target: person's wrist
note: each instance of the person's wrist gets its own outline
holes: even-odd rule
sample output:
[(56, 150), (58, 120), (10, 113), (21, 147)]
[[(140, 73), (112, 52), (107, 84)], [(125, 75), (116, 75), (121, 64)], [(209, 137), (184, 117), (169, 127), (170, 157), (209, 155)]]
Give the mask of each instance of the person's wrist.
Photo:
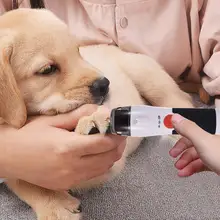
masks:
[(4, 178), (8, 175), (6, 175), (7, 171), (6, 173), (7, 162), (6, 164), (7, 157), (6, 144), (7, 146), (6, 139), (2, 133), (1, 130), (2, 130), (0, 127), (0, 178)]
[(11, 158), (14, 156), (10, 153), (13, 151), (13, 148), (17, 148), (18, 139), (16, 136), (18, 135), (15, 135), (17, 131), (10, 128), (8, 128), (0, 126), (0, 178), (6, 178), (11, 176), (10, 167), (11, 169), (12, 163), (15, 158)]

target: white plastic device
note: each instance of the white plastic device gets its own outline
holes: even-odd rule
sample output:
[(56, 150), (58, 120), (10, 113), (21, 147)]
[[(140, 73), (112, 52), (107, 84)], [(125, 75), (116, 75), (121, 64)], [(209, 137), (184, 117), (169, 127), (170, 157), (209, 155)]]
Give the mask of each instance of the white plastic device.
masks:
[(208, 132), (212, 134), (220, 134), (220, 109), (191, 108), (170, 108), (156, 107), (144, 105), (137, 106), (129, 106), (116, 108), (112, 110), (111, 114), (110, 123), (110, 127), (111, 133), (124, 136), (143, 137), (153, 136), (168, 135), (177, 134), (173, 127), (171, 120), (173, 114), (177, 113), (190, 120), (195, 122), (199, 126)]

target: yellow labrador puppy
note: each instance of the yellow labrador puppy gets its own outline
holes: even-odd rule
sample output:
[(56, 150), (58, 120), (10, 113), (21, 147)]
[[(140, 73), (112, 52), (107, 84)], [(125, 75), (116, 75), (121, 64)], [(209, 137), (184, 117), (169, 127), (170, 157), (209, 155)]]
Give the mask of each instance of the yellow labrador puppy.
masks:
[[(0, 17), (0, 114), (2, 123), (7, 123), (18, 128), (24, 125), (28, 116), (41, 114), (52, 115), (71, 111), (86, 103), (99, 103), (105, 97), (104, 105), (111, 109), (120, 106), (145, 104), (148, 102), (155, 106), (180, 107), (193, 107), (190, 96), (181, 90), (170, 76), (152, 59), (144, 55), (128, 53), (122, 51), (116, 47), (107, 45), (87, 46), (81, 47), (78, 41), (70, 33), (67, 26), (53, 14), (47, 10), (19, 9), (7, 13)], [(80, 220), (80, 214), (78, 209), (80, 202), (66, 192), (56, 192), (39, 187), (20, 180), (8, 179), (6, 183), (14, 193), (33, 208), (39, 220)], [(138, 147), (142, 138), (128, 138), (125, 152), (122, 158), (112, 168), (109, 173), (77, 186), (77, 188), (91, 187), (104, 182), (119, 174), (124, 166), (126, 157)], [(87, 135), (94, 121), (98, 127), (99, 131), (105, 133), (107, 126), (106, 120), (108, 116), (100, 109), (89, 117), (82, 118), (75, 131)]]

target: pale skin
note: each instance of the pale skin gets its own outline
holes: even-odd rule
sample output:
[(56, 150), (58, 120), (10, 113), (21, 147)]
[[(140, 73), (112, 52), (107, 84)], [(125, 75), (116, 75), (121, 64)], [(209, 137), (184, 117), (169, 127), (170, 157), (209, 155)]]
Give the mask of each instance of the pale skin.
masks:
[(172, 119), (173, 125), (179, 134), (183, 136), (174, 146), (170, 151), (170, 155), (175, 158), (179, 157), (175, 165), (178, 170), (178, 175), (181, 177), (185, 177), (190, 176), (196, 173), (204, 171), (210, 171), (214, 172), (219, 175), (220, 173), (220, 136), (210, 134), (205, 131), (198, 126), (193, 122), (188, 120), (177, 114), (175, 114)]
[(9, 179), (13, 179), (17, 178), (49, 189), (58, 190), (64, 190), (68, 189), (72, 186), (78, 184), (82, 181), (86, 181), (90, 179), (108, 172), (115, 162), (121, 158), (125, 145), (125, 138), (113, 135), (103, 135), (99, 134), (91, 135), (79, 135), (74, 132), (70, 132), (75, 128), (80, 117), (92, 114), (98, 108), (94, 105), (85, 105), (80, 108), (67, 114), (52, 116), (45, 116), (34, 118), (19, 130), (6, 125), (1, 125), (0, 130), (0, 140), (1, 146), (0, 151), (0, 176)]

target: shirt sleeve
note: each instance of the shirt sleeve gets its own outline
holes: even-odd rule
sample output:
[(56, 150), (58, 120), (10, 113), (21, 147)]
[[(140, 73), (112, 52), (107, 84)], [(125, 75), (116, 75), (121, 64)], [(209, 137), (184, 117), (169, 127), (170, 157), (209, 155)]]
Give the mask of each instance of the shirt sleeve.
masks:
[(203, 73), (204, 71), (204, 77), (202, 77), (202, 83), (205, 90), (212, 96), (220, 95), (220, 0), (205, 0), (200, 16), (200, 25), (201, 27), (199, 41), (201, 53), (204, 64)]

